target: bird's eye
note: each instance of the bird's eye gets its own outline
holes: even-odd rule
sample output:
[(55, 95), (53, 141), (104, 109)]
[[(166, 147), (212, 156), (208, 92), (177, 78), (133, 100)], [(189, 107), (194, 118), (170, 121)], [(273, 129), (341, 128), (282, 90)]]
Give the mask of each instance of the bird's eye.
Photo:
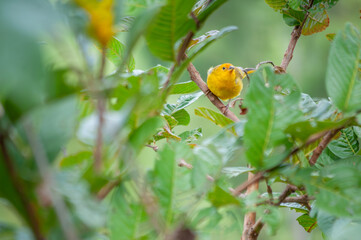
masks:
[(223, 67), (222, 69), (225, 70), (227, 68)]

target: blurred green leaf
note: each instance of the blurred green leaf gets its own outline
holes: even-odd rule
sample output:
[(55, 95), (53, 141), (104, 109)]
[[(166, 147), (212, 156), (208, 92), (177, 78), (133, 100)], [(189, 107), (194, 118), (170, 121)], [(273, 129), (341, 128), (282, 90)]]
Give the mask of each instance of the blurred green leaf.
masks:
[[(245, 98), (245, 103), (249, 111), (247, 114), (248, 118), (244, 131), (244, 144), (246, 151), (247, 161), (253, 166), (258, 168), (275, 165), (278, 161), (283, 160), (281, 156), (268, 156), (272, 148), (281, 145), (285, 146), (288, 142), (286, 134), (282, 132), (289, 125), (301, 119), (301, 114), (298, 109), (298, 102), (300, 98), (300, 94), (293, 81), (288, 75), (276, 75), (271, 68), (265, 68), (254, 73), (251, 77), (251, 84), (249, 89)], [(286, 151), (278, 150), (283, 155)], [(274, 90), (281, 88), (280, 92)], [(265, 79), (268, 82), (266, 87)]]
[(287, 1), (285, 0), (265, 0), (265, 1), (269, 6), (275, 10), (279, 10), (285, 7), (287, 3)]
[(329, 95), (336, 106), (345, 113), (352, 112), (361, 109), (361, 83), (360, 74), (358, 74), (358, 65), (360, 60), (361, 50), (361, 39), (357, 29), (350, 24), (346, 24), (345, 29), (337, 34), (331, 46), (328, 61), (328, 65), (326, 75), (326, 87)]
[(217, 208), (222, 207), (228, 205), (240, 205), (240, 202), (234, 196), (229, 193), (225, 191), (221, 188), (219, 186), (215, 185), (213, 189), (213, 190), (208, 193), (208, 199), (212, 204), (213, 206)]
[[(227, 26), (229, 27), (222, 28), (217, 34), (213, 35), (210, 37), (201, 42), (191, 49), (188, 53), (188, 58), (184, 61), (181, 64), (176, 70), (172, 76), (173, 81), (177, 80), (180, 76), (183, 71), (196, 56), (203, 51), (212, 43), (218, 39), (219, 39), (225, 36), (229, 33), (238, 29), (236, 26)], [(216, 31), (218, 30), (213, 30)]]
[(184, 1), (180, 0), (168, 0), (166, 4), (160, 8), (160, 12), (156, 16), (150, 25), (147, 30), (146, 36), (146, 40), (150, 50), (153, 54), (164, 60), (173, 61), (175, 60), (176, 56), (174, 52), (175, 43), (182, 37), (190, 30), (194, 30), (195, 26), (194, 20), (188, 17), (194, 4), (195, 4), (195, 0)]
[(302, 23), (305, 16), (305, 14), (303, 11), (299, 11), (291, 9), (287, 9), (282, 11), (283, 15), (283, 19), (288, 26), (298, 26)]
[(134, 149), (136, 151), (143, 146), (146, 142), (146, 141), (150, 139), (152, 135), (156, 132), (157, 128), (160, 128), (163, 124), (163, 123), (160, 117), (153, 117), (148, 119), (136, 129), (132, 132), (129, 138), (129, 142)]
[(228, 177), (233, 178), (231, 177), (236, 177), (244, 173), (246, 173), (254, 170), (253, 168), (243, 167), (226, 167), (222, 169), (222, 172), (228, 176)]
[(180, 96), (177, 101), (177, 104), (165, 104), (162, 112), (163, 116), (167, 115), (172, 117), (176, 120), (178, 121), (177, 125), (188, 125), (190, 121), (190, 117), (188, 112), (184, 109), (193, 103), (200, 97), (204, 94), (201, 92), (197, 92), (197, 93), (185, 95)]
[(201, 136), (202, 138), (202, 128), (196, 128), (198, 129), (194, 129), (190, 131), (186, 131), (180, 134), (179, 133), (179, 137), (181, 137), (183, 141), (190, 142), (194, 141), (200, 138)]
[(336, 35), (335, 33), (328, 33), (330, 34), (326, 34), (326, 38), (331, 42), (333, 41)]
[(301, 96), (300, 108), (307, 118), (312, 119), (314, 119), (322, 121), (327, 119), (330, 118), (335, 111), (336, 110), (332, 103), (328, 100), (324, 99), (316, 100), (312, 99), (308, 94), (302, 93)]
[(347, 118), (343, 120), (335, 122), (331, 121), (313, 121), (313, 120), (298, 122), (290, 125), (285, 129), (285, 133), (287, 133), (291, 134), (294, 138), (302, 141), (303, 142), (307, 141), (313, 134), (316, 134), (327, 130), (334, 129), (335, 129), (342, 126), (351, 120)]
[[(134, 47), (141, 36), (144, 33), (159, 11), (159, 5), (154, 5), (149, 8), (147, 8), (139, 14), (136, 17), (130, 29), (129, 28), (129, 33), (127, 36), (126, 44), (127, 48), (125, 53), (123, 57), (123, 60), (118, 69), (118, 71), (122, 70), (122, 66), (124, 66), (128, 60), (129, 57), (132, 52)], [(137, 2), (136, 5), (138, 4)]]
[[(113, 37), (109, 42), (107, 48), (106, 55), (109, 60), (117, 67), (119, 67), (123, 60), (125, 52), (125, 47), (117, 38)], [(135, 66), (135, 61), (133, 57), (131, 55), (128, 60), (126, 65), (128, 72), (130, 72), (134, 70)]]
[(64, 157), (60, 162), (59, 165), (61, 168), (65, 168), (74, 166), (78, 166), (82, 164), (84, 162), (88, 162), (93, 159), (93, 153), (90, 151), (83, 151), (75, 154)]
[(359, 152), (360, 148), (358, 138), (352, 126), (348, 128), (342, 129), (340, 132), (341, 134), (339, 138), (329, 143), (328, 148), (337, 156), (341, 158), (345, 158), (356, 155)]
[(189, 170), (182, 168), (178, 168), (176, 159), (177, 154), (174, 148), (178, 145), (173, 145), (172, 149), (170, 145), (165, 145), (165, 147), (159, 152), (159, 156), (157, 161), (156, 161), (154, 169), (151, 173), (151, 185), (155, 194), (158, 199), (160, 209), (159, 209), (164, 218), (167, 223), (170, 223), (173, 219), (174, 214), (178, 211), (181, 203), (180, 200), (181, 196), (187, 193), (186, 189), (189, 183), (186, 182), (190, 180), (187, 180), (182, 174), (184, 171), (189, 173)]
[(197, 16), (198, 20), (202, 23), (204, 23), (209, 16), (222, 5), (226, 2), (228, 1), (226, 0), (214, 0), (209, 3), (209, 1), (205, 1), (203, 2), (206, 3), (208, 2), (208, 5), (204, 8), (197, 14), (195, 11), (195, 13)]
[(170, 129), (175, 128), (173, 127), (177, 126), (178, 122), (173, 116), (168, 115), (164, 115), (161, 117), (165, 117), (164, 118), (167, 122)]
[(360, 217), (361, 215), (361, 172), (361, 156), (355, 156), (355, 157), (344, 159), (333, 164), (326, 166), (316, 173), (310, 169), (299, 170), (292, 178), (296, 181), (296, 180), (305, 184), (308, 194), (312, 195), (316, 197), (315, 203), (318, 208), (335, 216), (348, 217)]
[(193, 219), (191, 224), (196, 226), (199, 228), (210, 230), (216, 228), (214, 227), (218, 226), (222, 218), (222, 216), (217, 210), (217, 208), (213, 207), (209, 207), (200, 210), (195, 218)]
[(142, 226), (147, 218), (142, 204), (140, 204), (139, 199), (130, 187), (130, 182), (125, 182), (127, 183), (123, 183), (113, 191), (110, 207), (108, 225), (110, 229), (110, 240), (121, 240), (136, 239), (142, 229)]
[(303, 3), (303, 0), (289, 0), (288, 4), (292, 9), (297, 10), (300, 8), (301, 3)]
[(74, 170), (69, 170), (65, 171), (60, 171), (55, 174), (56, 180), (55, 188), (58, 193), (62, 194), (71, 205), (74, 213), (78, 220), (79, 220), (87, 226), (93, 228), (100, 227), (104, 225), (105, 221), (106, 206), (98, 201), (90, 194), (90, 190), (89, 186), (85, 180), (81, 179), (81, 176), (79, 172)]
[(39, 137), (40, 143), (43, 147), (49, 161), (53, 162), (61, 149), (73, 135), (75, 130), (77, 113), (77, 101), (75, 97), (71, 96), (48, 104), (39, 108), (35, 109), (27, 115), (26, 119), (22, 120), (25, 125), (29, 120), (35, 134)]
[(190, 116), (188, 112), (184, 109), (181, 109), (177, 111), (171, 115), (171, 116), (177, 120), (179, 126), (180, 125), (188, 125), (190, 121)]
[[(194, 110), (195, 111), (195, 115), (205, 118), (211, 121), (217, 125), (221, 127), (225, 127), (229, 125), (230, 124), (234, 123), (233, 121), (221, 114), (210, 109), (203, 107), (199, 107)], [(229, 130), (234, 134), (236, 134), (236, 133), (233, 127)]]
[(196, 83), (192, 81), (188, 81), (186, 82), (178, 83), (174, 84), (170, 94), (185, 94), (192, 93), (198, 90), (200, 90), (199, 89)]
[(317, 223), (316, 218), (313, 218), (308, 215), (310, 214), (303, 214), (296, 219), (301, 226), (306, 230), (304, 231), (310, 232), (317, 227)]

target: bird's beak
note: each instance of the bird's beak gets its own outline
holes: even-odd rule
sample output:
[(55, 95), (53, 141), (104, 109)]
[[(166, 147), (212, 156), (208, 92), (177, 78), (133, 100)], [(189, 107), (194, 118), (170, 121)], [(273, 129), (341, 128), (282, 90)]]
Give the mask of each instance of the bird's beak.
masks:
[(234, 68), (235, 67), (231, 66), (230, 65), (229, 70), (233, 70)]

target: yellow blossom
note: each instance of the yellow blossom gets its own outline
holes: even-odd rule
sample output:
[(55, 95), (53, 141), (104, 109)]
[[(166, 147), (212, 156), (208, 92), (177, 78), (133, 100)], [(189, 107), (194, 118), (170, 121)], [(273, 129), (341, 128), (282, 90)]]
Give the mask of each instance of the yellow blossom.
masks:
[(99, 42), (104, 46), (107, 44), (114, 34), (113, 25), (114, 20), (113, 7), (113, 0), (75, 0), (76, 3), (81, 7), (89, 14), (90, 20), (90, 29), (92, 33)]

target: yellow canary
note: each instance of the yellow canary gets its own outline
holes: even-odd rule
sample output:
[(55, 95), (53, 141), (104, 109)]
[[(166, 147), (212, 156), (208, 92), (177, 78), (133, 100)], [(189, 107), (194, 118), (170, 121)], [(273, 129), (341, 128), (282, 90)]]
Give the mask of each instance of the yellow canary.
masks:
[(243, 69), (239, 67), (236, 67), (229, 63), (225, 63), (212, 68), (208, 69), (207, 85), (211, 92), (224, 101), (230, 99), (237, 97), (240, 93), (243, 87), (242, 79), (246, 77), (246, 73), (251, 73), (255, 71), (255, 69)]

